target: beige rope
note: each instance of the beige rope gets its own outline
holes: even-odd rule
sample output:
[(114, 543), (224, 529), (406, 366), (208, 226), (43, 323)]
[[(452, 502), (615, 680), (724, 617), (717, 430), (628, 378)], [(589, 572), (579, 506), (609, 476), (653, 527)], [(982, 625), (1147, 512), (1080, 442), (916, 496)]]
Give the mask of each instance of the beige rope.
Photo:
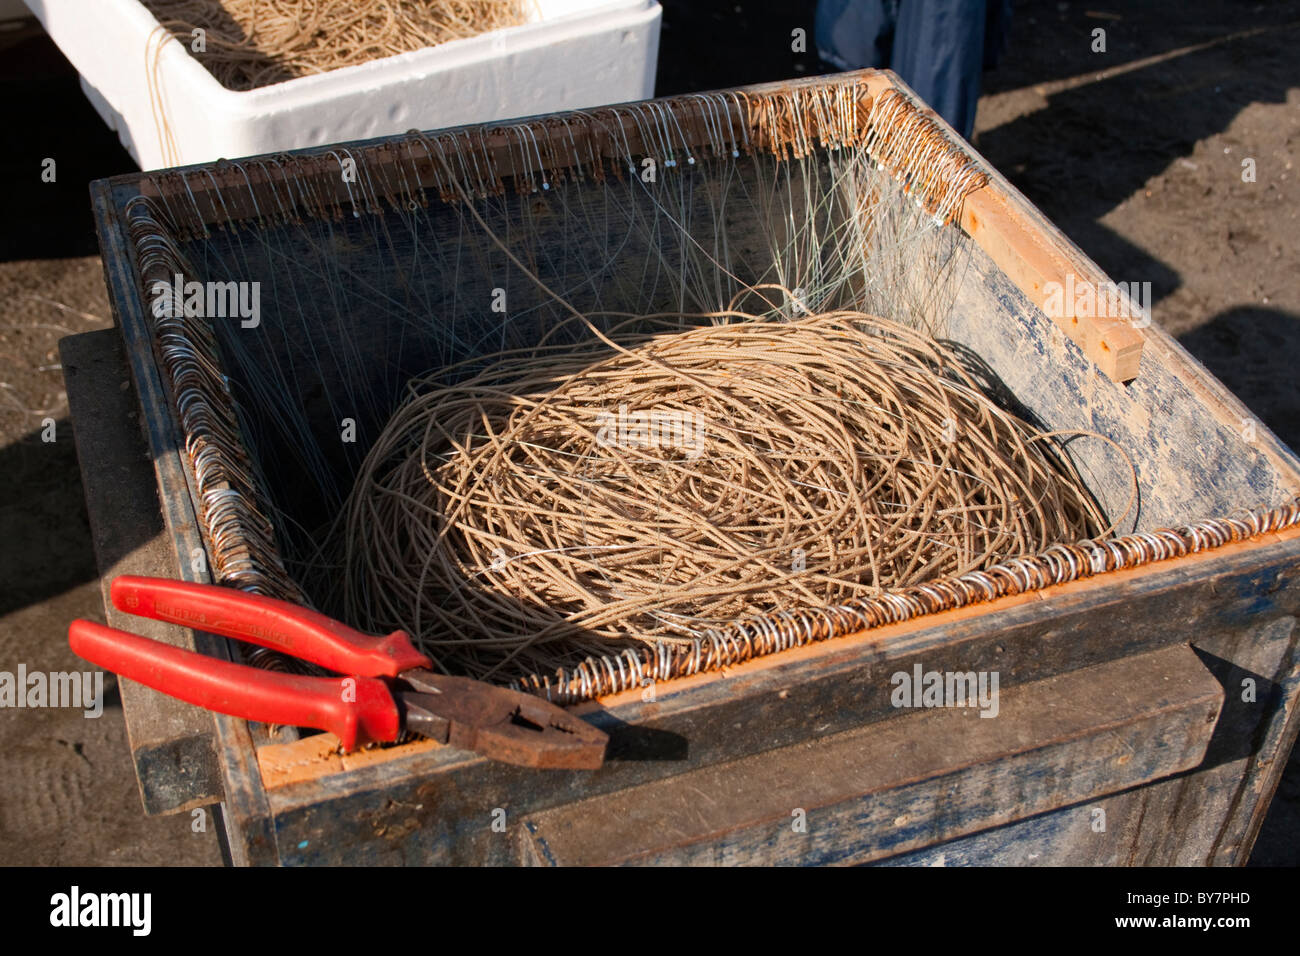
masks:
[(521, 24), (526, 20), (531, 0), (290, 0), (142, 0), (162, 26), (190, 49), (193, 29), (204, 29), (206, 51), (194, 54), (220, 83), (231, 89), (248, 90), (308, 74), (324, 72)]
[[(488, 678), (543, 671), (639, 643), (688, 641), (705, 630), (760, 613), (837, 603), (934, 578), (991, 566), (1002, 559), (1093, 536), (1109, 524), (1078, 478), (1052, 453), (1051, 442), (986, 399), (940, 342), (894, 323), (857, 312), (836, 312), (785, 322), (742, 320), (669, 333), (613, 336), (617, 351), (595, 340), (585, 349), (555, 346), (495, 357), (418, 382), (368, 455), (348, 503), (341, 530), (341, 557), (329, 571), (342, 586), (343, 617), (370, 630), (405, 629), (448, 670)], [(668, 328), (719, 316), (649, 316)]]

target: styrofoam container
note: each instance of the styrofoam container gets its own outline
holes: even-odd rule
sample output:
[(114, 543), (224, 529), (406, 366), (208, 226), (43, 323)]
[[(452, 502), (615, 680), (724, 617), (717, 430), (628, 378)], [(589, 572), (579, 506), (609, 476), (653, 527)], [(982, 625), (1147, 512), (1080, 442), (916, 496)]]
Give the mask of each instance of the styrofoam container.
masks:
[[(657, 0), (536, 0), (533, 19), (523, 25), (244, 92), (226, 90), (180, 42), (166, 42), (157, 58), (158, 88), (152, 91), (146, 65), (157, 20), (138, 0), (25, 0), (54, 41), (80, 73), (83, 91), (143, 169), (189, 164), (403, 132), (412, 128), (432, 129), (653, 97), (661, 11)], [(165, 142), (155, 115), (156, 96), (170, 125), (174, 149)]]

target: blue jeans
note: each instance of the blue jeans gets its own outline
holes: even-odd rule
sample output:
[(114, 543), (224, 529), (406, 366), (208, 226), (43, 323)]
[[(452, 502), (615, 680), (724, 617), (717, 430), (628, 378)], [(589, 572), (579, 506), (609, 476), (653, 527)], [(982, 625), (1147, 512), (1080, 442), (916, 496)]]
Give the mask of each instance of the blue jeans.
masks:
[(814, 25), (815, 40), (821, 59), (841, 69), (891, 67), (929, 105), (968, 139), (973, 128), (982, 70), (994, 65), (1003, 43), (1010, 16), (1011, 0), (818, 0)]

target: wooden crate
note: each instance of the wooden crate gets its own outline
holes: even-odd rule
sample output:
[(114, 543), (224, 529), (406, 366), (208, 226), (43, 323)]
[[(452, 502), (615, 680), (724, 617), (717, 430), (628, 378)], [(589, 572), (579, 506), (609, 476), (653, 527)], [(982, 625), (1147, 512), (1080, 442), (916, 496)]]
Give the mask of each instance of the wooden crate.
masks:
[[(158, 814), (220, 801), (231, 859), (237, 863), (933, 862), (1232, 863), (1245, 861), (1296, 734), (1300, 663), (1294, 624), (1300, 601), (1300, 532), (1291, 503), (1300, 491), (1300, 464), (1241, 404), (1159, 328), (1042, 311), (1048, 284), (1067, 275), (1101, 285), (1107, 277), (994, 171), (970, 152), (986, 177), (949, 228), (971, 257), (955, 295), (951, 337), (980, 356), (1027, 412), (1053, 428), (1103, 431), (1132, 454), (1139, 467), (1141, 508), (1132, 527), (1140, 532), (1249, 508), (1272, 509), (1270, 530), (1223, 542), (1186, 534), (1190, 553), (1041, 586), (1007, 586), (994, 597), (815, 643), (578, 705), (579, 712), (612, 733), (610, 760), (596, 772), (528, 772), (425, 741), (341, 757), (328, 735), (300, 736), (197, 710), (124, 680), (122, 696), (145, 809)], [(117, 330), (65, 340), (64, 362), (101, 574), (144, 573), (206, 581), (210, 553), (172, 382), (161, 364), (127, 209), (133, 199), (158, 195), (159, 179), (133, 174), (94, 184), (92, 193)], [(890, 703), (891, 674), (925, 671), (999, 672), (1002, 692), (998, 719), (982, 720), (974, 709), (901, 710)], [(108, 607), (109, 623), (224, 657), (232, 652), (226, 641), (121, 615)], [(889, 72), (753, 87), (748, 95), (853, 82), (871, 97), (891, 88), (913, 97)], [(1103, 505), (1122, 505), (1127, 489), (1102, 458), (1078, 462)], [(219, 164), (190, 170), (192, 188), (233, 174)], [(347, 146), (389, 157), (401, 140)], [(294, 156), (309, 164), (330, 153), (309, 149)], [(454, 135), (485, 139), (496, 132), (471, 128)]]

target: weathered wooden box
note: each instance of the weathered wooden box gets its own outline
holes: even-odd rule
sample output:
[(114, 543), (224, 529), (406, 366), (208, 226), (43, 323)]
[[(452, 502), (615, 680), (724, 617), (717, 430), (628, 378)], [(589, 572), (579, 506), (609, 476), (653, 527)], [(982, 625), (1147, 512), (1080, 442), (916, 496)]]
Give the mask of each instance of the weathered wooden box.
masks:
[[(1296, 734), (1300, 668), (1295, 621), (1300, 605), (1300, 462), (1158, 326), (1043, 309), (1054, 281), (1105, 284), (1107, 277), (975, 154), (958, 142), (979, 178), (939, 237), (960, 252), (945, 334), (980, 357), (1001, 389), (1045, 428), (1101, 432), (1125, 450), (1137, 468), (1138, 499), (1118, 543), (1037, 557), (959, 589), (880, 602), (870, 625), (772, 654), (749, 654), (676, 680), (609, 680), (623, 689), (576, 706), (613, 735), (609, 761), (599, 772), (527, 772), (426, 742), (339, 756), (329, 735), (301, 736), (194, 709), (124, 680), (122, 693), (144, 805), (153, 814), (219, 802), (234, 863), (993, 862), (1226, 864), (1245, 861)], [(277, 412), (240, 390), (240, 361), (261, 361), (299, 376), (303, 427), (333, 427), (333, 407), (311, 395), (362, 383), (380, 421), (404, 378), (447, 356), (396, 337), (386, 319), (400, 288), (381, 262), (422, 263), (429, 247), (485, 262), (498, 253), (484, 237), (460, 229), (459, 198), (439, 176), (428, 145), (460, 137), (497, 156), (489, 175), (514, 186), (562, 165), (578, 114), (538, 119), (530, 128), (537, 166), (509, 130), (478, 127), (102, 181), (91, 188), (118, 330), (67, 339), (63, 350), (101, 574), (140, 573), (291, 589), (268, 564), (281, 530), (256, 526), (258, 496), (319, 508), (283, 454)], [(271, 300), (262, 317), (265, 345), (233, 361), (222, 331), (158, 322), (147, 289), (181, 263), (201, 280), (258, 279)], [(591, 223), (606, 185), (577, 175), (503, 202), (527, 203), (540, 240), (561, 251), (537, 258), (559, 278), (574, 256), (591, 255)], [(900, 709), (891, 704), (892, 674), (915, 671), (998, 673), (1001, 690), (996, 720), (969, 709)], [(330, 290), (333, 320), (371, 331), (372, 355), (361, 372), (302, 355), (293, 322), (322, 320), (304, 302)], [(913, 100), (892, 74), (872, 72), (731, 92), (726, 132), (739, 145), (745, 103), (843, 88), (857, 99), (862, 118), (885, 91)], [(445, 310), (489, 299), (501, 269), (463, 270), (457, 289), (406, 268), (399, 292)], [(1130, 479), (1102, 441), (1078, 449), (1076, 463), (1107, 510), (1123, 512)], [(199, 426), (224, 413), (254, 477), (248, 486), (208, 469), (213, 451)], [(120, 615), (109, 607), (112, 624), (226, 656), (226, 641)], [(654, 133), (629, 120), (602, 158), (654, 155)], [(730, 221), (692, 224), (693, 235), (751, 237), (764, 229), (737, 210)], [(609, 265), (634, 271), (649, 251), (631, 242)], [(235, 244), (231, 224), (275, 237), (277, 245)], [(684, 140), (720, 135), (717, 115), (679, 131)], [(360, 184), (338, 177), (339, 153), (360, 160)], [(345, 263), (345, 284), (318, 273), (319, 262)], [(238, 414), (211, 397), (226, 387), (237, 396)], [(222, 511), (221, 503), (242, 498), (248, 510)], [(347, 473), (345, 456), (324, 466)]]

